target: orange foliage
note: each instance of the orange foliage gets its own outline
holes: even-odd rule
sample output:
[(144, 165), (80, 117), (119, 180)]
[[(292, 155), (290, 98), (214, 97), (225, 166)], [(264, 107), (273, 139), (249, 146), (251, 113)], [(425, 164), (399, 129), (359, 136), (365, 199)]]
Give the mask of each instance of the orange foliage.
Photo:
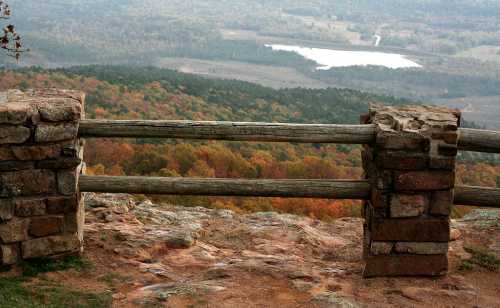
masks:
[[(87, 173), (97, 175), (144, 175), (174, 177), (181, 176), (197, 177), (242, 178), (271, 178), (350, 179), (361, 179), (360, 147), (339, 147), (332, 145), (313, 146), (307, 145), (205, 142), (193, 143), (182, 143), (140, 144), (133, 141), (102, 140), (88, 140), (85, 150), (85, 160), (88, 164)], [(221, 105), (216, 109), (200, 98), (191, 96), (178, 91), (169, 91), (158, 82), (149, 83), (138, 90), (97, 80), (93, 78), (73, 77), (57, 73), (24, 74), (12, 71), (4, 71), (0, 76), (0, 90), (15, 88), (22, 82), (33, 88), (53, 87), (75, 89), (83, 91), (100, 103), (96, 106), (88, 106), (88, 118), (125, 119), (170, 119), (187, 118), (197, 120), (213, 120), (217, 118), (230, 118), (234, 113), (232, 109)], [(360, 202), (349, 201), (304, 199), (255, 198), (200, 198), (189, 197), (175, 198), (169, 197), (171, 202), (187, 205), (201, 205), (234, 210), (238, 212), (266, 211), (271, 210), (325, 219), (350, 215), (359, 215)], [(486, 164), (462, 164), (457, 167), (457, 184), (485, 186), (495, 187), (499, 182), (500, 167)], [(285, 114), (291, 111), (276, 103), (269, 106), (275, 114)], [(264, 106), (264, 102), (257, 102), (257, 108)]]

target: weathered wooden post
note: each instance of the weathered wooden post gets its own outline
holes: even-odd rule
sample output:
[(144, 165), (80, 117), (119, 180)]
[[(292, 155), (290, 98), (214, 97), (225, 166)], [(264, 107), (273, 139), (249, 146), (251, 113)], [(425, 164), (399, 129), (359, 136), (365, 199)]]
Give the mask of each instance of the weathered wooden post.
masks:
[(420, 106), (404, 107), (387, 107), (376, 105), (370, 105), (370, 114), (362, 119), (365, 124), (372, 123), (377, 127), (376, 140), (374, 144), (365, 146), (363, 153), (363, 163), (366, 177), (371, 183), (371, 197), (364, 205), (364, 255), (366, 262), (364, 277), (385, 276), (434, 276), (446, 274), (448, 266), (447, 254), (450, 235), (450, 226), (449, 217), (452, 204), (455, 179), (455, 158), (457, 154), (457, 131), (460, 121), (460, 111), (445, 108)]
[(14, 264), (23, 259), (43, 257), (80, 252), (82, 248), (84, 214), (83, 201), (77, 189), (78, 177), (82, 167), (83, 144), (77, 138), (79, 121), (83, 118), (84, 95), (80, 92), (56, 90), (44, 91), (9, 91), (0, 95), (0, 264)]

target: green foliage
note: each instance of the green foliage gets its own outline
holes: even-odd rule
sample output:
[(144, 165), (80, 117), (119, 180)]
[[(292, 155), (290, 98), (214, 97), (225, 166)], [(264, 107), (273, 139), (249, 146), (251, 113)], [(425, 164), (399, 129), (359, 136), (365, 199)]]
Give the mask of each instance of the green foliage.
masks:
[(354, 84), (363, 89), (371, 89), (376, 88), (386, 93), (390, 93), (394, 95), (402, 95), (423, 98), (427, 97), (448, 98), (452, 98), (472, 96), (491, 96), (500, 95), (500, 80), (491, 78), (471, 76), (427, 71), (419, 69), (399, 69), (395, 70), (378, 66), (370, 66), (366, 67), (358, 67), (336, 68), (326, 71), (317, 72), (321, 80), (352, 88)]
[(38, 275), (42, 273), (67, 270), (68, 269), (75, 269), (78, 271), (86, 271), (92, 268), (92, 263), (84, 258), (77, 256), (70, 256), (60, 259), (52, 259), (42, 258), (25, 261), (22, 265), (23, 272), (23, 276), (28, 277), (33, 277)]
[[(165, 69), (150, 67), (139, 67), (133, 68), (122, 66), (81, 66), (45, 72), (59, 72), (73, 77), (82, 76), (93, 78), (118, 86), (143, 91), (148, 84), (158, 81), (167, 92), (180, 92), (203, 99), (207, 104), (202, 111), (206, 115), (213, 114), (209, 109), (217, 108), (222, 111), (213, 112), (214, 120), (241, 121), (266, 121), (312, 123), (359, 123), (359, 114), (366, 112), (368, 102), (378, 102), (391, 105), (397, 105), (410, 104), (409, 100), (383, 95), (370, 94), (354, 90), (330, 88), (326, 89), (312, 89), (298, 88), (277, 90), (251, 83), (233, 80), (222, 80), (210, 79)], [(88, 93), (87, 106), (91, 109), (98, 107), (108, 109), (113, 108), (112, 104), (106, 104), (100, 93)], [(151, 105), (158, 104), (165, 99), (150, 97), (149, 101)], [(150, 119), (154, 117), (153, 113), (145, 117)], [(22, 73), (31, 71), (21, 70)], [(116, 108), (113, 113), (119, 112)]]
[(496, 185), (499, 189), (500, 187), (500, 175), (497, 175), (496, 178)]
[(26, 280), (17, 278), (0, 278), (0, 299), (1, 307), (18, 308), (59, 308), (63, 307), (72, 308), (106, 308), (112, 306), (112, 301), (111, 294), (107, 293), (98, 294), (74, 291), (55, 283), (51, 283), (46, 281), (36, 285), (25, 286)]
[(130, 279), (130, 277), (122, 275), (118, 273), (114, 272), (109, 272), (100, 278), (100, 280), (106, 283), (110, 288), (114, 288), (117, 282), (122, 282), (128, 279)]
[(36, 307), (30, 298), (30, 295), (27, 289), (22, 286), (24, 279), (14, 278), (0, 278), (0, 303), (6, 307)]
[(464, 247), (465, 251), (473, 256), (469, 259), (463, 261), (459, 269), (464, 271), (468, 270), (472, 270), (477, 267), (481, 267), (490, 271), (498, 271), (500, 268), (500, 258), (495, 254), (482, 248), (468, 246), (470, 247)]
[(65, 286), (55, 283), (43, 278), (34, 283), (30, 279), (43, 273), (73, 269), (80, 271), (85, 271), (90, 269), (92, 265), (89, 261), (79, 257), (70, 256), (59, 260), (43, 259), (39, 259), (27, 261), (22, 264), (22, 276), (16, 277), (0, 278), (0, 299), (1, 307), (18, 308), (58, 308), (62, 307), (75, 308), (85, 307), (92, 308), (111, 307), (112, 299), (110, 293), (92, 293), (76, 291), (70, 289), (71, 286)]

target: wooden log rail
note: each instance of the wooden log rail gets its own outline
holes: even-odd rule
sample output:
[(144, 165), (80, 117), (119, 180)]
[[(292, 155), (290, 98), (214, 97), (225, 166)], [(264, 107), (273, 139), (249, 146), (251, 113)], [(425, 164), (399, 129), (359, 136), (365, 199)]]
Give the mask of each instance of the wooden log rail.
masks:
[(104, 137), (133, 138), (171, 138), (240, 141), (281, 142), (363, 144), (372, 142), (375, 137), (375, 125), (334, 125), (312, 124), (292, 124), (245, 122), (213, 122), (191, 121), (133, 121), (85, 120), (80, 123), (79, 136), (85, 138), (100, 138)]
[(119, 177), (97, 176), (81, 176), (79, 181), (80, 191), (85, 192), (134, 193), (143, 194), (189, 195), (214, 196), (241, 196), (264, 197), (311, 198), (354, 199), (365, 199), (369, 197), (370, 185), (367, 181), (308, 180), (254, 180), (232, 179), (218, 179), (148, 177)]
[(495, 131), (472, 129), (459, 129), (459, 133), (458, 146), (460, 150), (469, 151), (479, 152), (494, 153), (500, 153), (500, 132)]
[[(147, 177), (121, 177), (99, 176), (80, 176), (79, 185), (81, 192), (135, 193), (142, 194), (221, 196), (274, 197), (297, 198), (315, 198), (364, 200), (370, 197), (370, 185), (369, 181), (327, 180), (258, 180), (224, 179), (169, 178)], [(455, 190), (455, 205), (463, 205), (500, 208), (500, 189), (463, 186), (457, 186)]]
[[(375, 142), (376, 136), (376, 125), (293, 124), (248, 122), (184, 121), (84, 120), (80, 122), (78, 135), (82, 138), (169, 138), (238, 141), (314, 143), (368, 144)], [(96, 192), (218, 196), (238, 196), (304, 198), (359, 199), (368, 199), (371, 185), (365, 181), (303, 180), (261, 180), (215, 179), (164, 178), (128, 177), (103, 177), (81, 176), (79, 183), (82, 192)], [(474, 129), (459, 129), (458, 150), (494, 153), (500, 153), (500, 132)], [(455, 204), (500, 208), (500, 189), (462, 186), (455, 189)]]
[[(111, 120), (84, 120), (80, 122), (79, 137), (86, 138), (170, 138), (241, 141), (281, 142), (314, 143), (368, 144), (374, 142), (376, 134), (375, 125), (345, 125), (323, 124), (287, 124), (279, 123), (192, 121), (146, 121), (124, 120), (117, 121)], [(459, 134), (458, 146), (460, 150), (494, 153), (500, 153), (500, 132), (474, 129), (460, 129)]]
[(484, 207), (489, 207), (500, 208), (500, 189), (494, 188), (477, 187), (467, 186), (460, 186), (455, 188), (455, 194), (454, 203), (457, 205), (466, 205)]

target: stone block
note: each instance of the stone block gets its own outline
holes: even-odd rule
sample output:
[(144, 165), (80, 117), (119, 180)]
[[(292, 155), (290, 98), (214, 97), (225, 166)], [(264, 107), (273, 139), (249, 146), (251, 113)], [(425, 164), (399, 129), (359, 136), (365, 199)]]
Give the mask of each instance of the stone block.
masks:
[(446, 132), (440, 131), (436, 132), (431, 133), (432, 139), (438, 140), (441, 140), (449, 144), (457, 144), (458, 136), (457, 131), (448, 131)]
[(376, 177), (374, 178), (377, 189), (384, 190), (391, 190), (393, 187), (393, 174), (391, 171), (387, 170), (381, 170), (383, 171), (378, 171)]
[(60, 122), (75, 121), (81, 118), (82, 111), (82, 107), (79, 101), (69, 98), (55, 98), (46, 103), (38, 105), (38, 110), (40, 114), (42, 120), (52, 122)]
[(64, 220), (64, 232), (67, 233), (76, 233), (83, 238), (83, 228), (85, 221), (85, 213), (84, 208), (83, 201), (82, 199), (81, 205), (80, 203), (78, 209), (76, 212), (68, 213), (65, 215)]
[(395, 249), (397, 253), (407, 254), (430, 255), (447, 255), (449, 246), (448, 242), (400, 242), (396, 244)]
[(15, 210), (16, 216), (23, 217), (40, 216), (46, 214), (46, 204), (45, 199), (41, 199), (37, 198), (38, 199), (16, 199), (14, 202), (15, 206)]
[(448, 260), (446, 255), (379, 255), (366, 258), (366, 264), (363, 275), (366, 278), (382, 276), (440, 276), (446, 274), (448, 267)]
[(394, 178), (394, 188), (398, 191), (417, 191), (440, 190), (450, 189), (454, 187), (455, 179), (455, 173), (451, 171), (431, 170), (433, 171), (396, 171)]
[(78, 130), (78, 123), (62, 123), (60, 124), (39, 124), (36, 129), (35, 134), (35, 142), (54, 142), (67, 140), (76, 139)]
[(370, 203), (372, 202), (367, 202), (367, 204), (364, 208), (364, 217), (369, 226), (371, 226), (371, 221), (376, 218), (379, 218), (383, 219), (388, 217), (388, 208), (376, 208)]
[(14, 212), (14, 205), (11, 199), (0, 199), (0, 223), (7, 221), (13, 218)]
[(29, 219), (25, 219), (13, 218), (7, 222), (0, 225), (0, 239), (2, 243), (6, 244), (24, 241), (28, 239), (28, 235)]
[(60, 156), (61, 152), (61, 145), (57, 144), (53, 144), (51, 145), (36, 145), (22, 146), (12, 147), (12, 151), (14, 155), (17, 160), (41, 160), (54, 158)]
[(0, 125), (0, 144), (18, 144), (26, 142), (30, 138), (31, 134), (31, 130), (27, 127), (22, 126)]
[(368, 214), (367, 213), (369, 209), (368, 209), (371, 205), (370, 206), (370, 201), (366, 200), (364, 200), (363, 202), (362, 200), (361, 215), (362, 217), (366, 219)]
[(407, 133), (399, 131), (379, 131), (376, 138), (376, 145), (379, 150), (401, 150), (408, 151), (427, 152), (430, 147), (430, 140), (422, 135), (417, 133)]
[(73, 157), (60, 157), (60, 158), (48, 160), (44, 160), (36, 162), (36, 167), (39, 169), (69, 169), (78, 167), (82, 162), (83, 161), (79, 158)]
[(427, 155), (416, 153), (410, 153), (398, 151), (399, 152), (393, 151), (384, 152), (380, 151), (377, 155), (375, 162), (379, 168), (389, 169), (404, 170), (418, 170), (425, 169), (428, 165), (429, 159)]
[(11, 146), (0, 146), (0, 161), (8, 161), (15, 160), (17, 159), (14, 155)]
[(34, 169), (35, 166), (33, 162), (23, 161), (0, 161), (0, 171), (17, 171), (29, 169)]
[(373, 207), (379, 209), (387, 209), (389, 206), (389, 194), (388, 194), (384, 191), (379, 189), (373, 188), (371, 191), (371, 200), (370, 200)]
[(76, 212), (78, 208), (78, 200), (77, 196), (72, 196), (68, 197), (52, 197), (47, 199), (47, 213), (50, 214), (62, 214)]
[(373, 241), (394, 241), (417, 242), (448, 242), (450, 239), (450, 224), (449, 219), (442, 218), (417, 218), (413, 219), (373, 219), (371, 227), (371, 235)]
[(82, 243), (76, 234), (68, 234), (66, 235), (59, 235), (40, 238), (30, 240), (26, 241), (21, 244), (22, 258), (26, 259), (44, 257), (52, 255), (67, 253), (71, 253), (80, 252)]
[(452, 144), (442, 143), (438, 145), (438, 154), (444, 156), (455, 157), (458, 153), (458, 147), (456, 144)]
[(16, 244), (4, 245), (0, 245), (0, 264), (7, 265), (13, 265), (19, 262), (20, 260), (19, 245), (17, 242)]
[(454, 170), (456, 165), (456, 161), (455, 157), (435, 156), (431, 156), (430, 159), (429, 163), (429, 167), (432, 169), (450, 170)]
[(361, 153), (363, 168), (366, 170), (370, 168), (373, 163), (373, 150), (365, 146), (364, 150)]
[(59, 194), (60, 193), (64, 195), (71, 195), (76, 193), (77, 189), (77, 178), (76, 171), (74, 170), (64, 170), (57, 172), (57, 181)]
[(26, 122), (32, 113), (34, 113), (34, 109), (31, 105), (23, 103), (15, 102), (4, 103), (0, 104), (0, 124), (22, 124)]
[(394, 246), (394, 243), (390, 242), (372, 242), (371, 245), (371, 250), (370, 248), (371, 255), (386, 255), (390, 254)]
[(64, 233), (78, 233), (79, 230), (80, 232), (79, 221), (79, 217), (78, 213), (69, 213), (64, 216)]
[(79, 157), (78, 154), (80, 150), (81, 146), (79, 141), (77, 140), (69, 140), (61, 143), (62, 145), (63, 156), (74, 157)]
[(40, 237), (62, 233), (63, 229), (64, 222), (63, 217), (59, 216), (47, 216), (41, 217), (32, 218), (29, 227), (29, 234), (36, 237)]
[(371, 245), (371, 241), (370, 230), (369, 226), (365, 223), (363, 225), (363, 245), (362, 249), (363, 257), (364, 258), (368, 257), (370, 255)]
[(0, 197), (25, 196), (41, 194), (54, 193), (56, 190), (56, 178), (54, 172), (47, 170), (30, 169), (32, 170), (25, 170), (13, 172), (7, 172), (0, 174)]
[(438, 215), (449, 216), (451, 213), (451, 209), (453, 205), (454, 201), (454, 194), (453, 190), (447, 190), (445, 191), (437, 191), (433, 192), (431, 196), (430, 207), (430, 214), (434, 215)]
[(396, 193), (391, 195), (390, 206), (390, 216), (394, 218), (416, 217), (420, 216), (425, 213), (427, 208), (428, 208), (429, 200), (427, 196), (421, 194), (417, 195), (413, 195), (401, 194)]

